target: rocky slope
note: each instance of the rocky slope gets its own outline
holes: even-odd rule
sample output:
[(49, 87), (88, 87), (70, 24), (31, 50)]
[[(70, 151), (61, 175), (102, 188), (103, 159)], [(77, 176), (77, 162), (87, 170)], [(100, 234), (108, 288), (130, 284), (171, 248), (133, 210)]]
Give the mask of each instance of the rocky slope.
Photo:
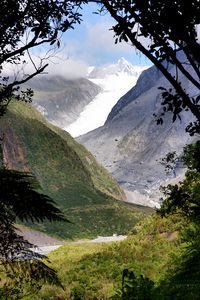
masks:
[[(159, 162), (168, 152), (175, 151), (180, 154), (184, 145), (190, 142), (191, 138), (185, 132), (186, 125), (191, 121), (192, 117), (189, 112), (182, 114), (181, 120), (173, 123), (171, 114), (167, 113), (164, 118), (164, 124), (157, 126), (153, 114), (158, 114), (162, 111), (161, 104), (161, 93), (158, 87), (168, 87), (169, 85), (163, 76), (154, 66), (149, 69), (144, 71), (139, 78), (136, 85), (127, 94), (122, 97), (114, 107), (109, 115), (105, 125), (77, 139), (84, 145), (94, 154), (98, 161), (104, 165), (113, 175), (125, 190), (129, 201), (146, 204), (152, 206), (157, 205), (161, 196), (158, 190), (161, 183), (165, 184), (170, 180), (177, 180), (184, 171), (183, 168), (179, 168), (171, 174), (166, 176), (164, 169)], [(184, 78), (180, 78), (184, 86), (191, 95), (195, 95), (197, 93)], [(175, 74), (175, 69), (171, 66), (171, 72)]]
[(81, 112), (87, 104), (91, 102), (96, 95), (101, 91), (100, 87), (87, 79), (81, 78), (80, 79), (68, 80), (63, 77), (59, 76), (41, 76), (41, 77), (30, 80), (27, 86), (32, 88), (34, 90), (33, 105), (52, 123), (62, 128), (68, 126), (77, 119)]
[(38, 111), (29, 105), (22, 103), (11, 103), (8, 111), (4, 117), (0, 118), (0, 136), (3, 136), (3, 148), (4, 162), (7, 168), (30, 172), (35, 175), (41, 186), (43, 193), (48, 195), (54, 199), (63, 212), (72, 223), (52, 223), (46, 222), (33, 227), (61, 238), (70, 238), (95, 237), (99, 235), (125, 234), (144, 214), (144, 208), (129, 206), (123, 203), (124, 194), (110, 174), (102, 167), (98, 164), (90, 152), (76, 142), (69, 134), (47, 122)]
[(90, 131), (104, 124), (109, 113), (120, 97), (126, 93), (136, 82), (139, 75), (145, 67), (139, 66), (134, 66), (123, 58), (121, 58), (116, 63), (98, 67), (89, 67), (87, 78), (83, 78), (68, 80), (61, 76), (55, 76), (43, 75), (29, 81), (26, 87), (34, 89), (33, 103), (32, 104), (46, 117), (48, 121), (56, 125), (70, 133), (74, 137), (75, 137)]

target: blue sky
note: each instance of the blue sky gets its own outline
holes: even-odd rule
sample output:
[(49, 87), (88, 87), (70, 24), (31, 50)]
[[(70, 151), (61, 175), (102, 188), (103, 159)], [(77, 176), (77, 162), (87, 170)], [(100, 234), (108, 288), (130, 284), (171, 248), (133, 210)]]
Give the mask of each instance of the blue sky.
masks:
[[(77, 24), (74, 26), (74, 30), (70, 29), (60, 37), (61, 45), (60, 50), (51, 49), (50, 52), (46, 45), (42, 46), (31, 51), (35, 65), (40, 65), (41, 61), (41, 58), (46, 58), (42, 61), (49, 64), (46, 70), (47, 73), (53, 75), (61, 75), (70, 79), (84, 77), (87, 75), (89, 65), (90, 66), (101, 66), (106, 64), (115, 63), (122, 57), (123, 57), (134, 65), (147, 66), (151, 65), (149, 61), (132, 46), (124, 42), (123, 43), (115, 44), (114, 33), (110, 30), (114, 24), (114, 20), (108, 14), (101, 16), (93, 13), (98, 9), (97, 5), (90, 4), (88, 5), (84, 5), (82, 12), (82, 20), (81, 24)], [(26, 54), (27, 63), (26, 67), (23, 68), (24, 72), (28, 74), (34, 70), (34, 66), (28, 56)], [(12, 66), (10, 71), (7, 67), (7, 72), (13, 73)]]
[(66, 32), (62, 38), (67, 55), (70, 59), (83, 61), (89, 65), (100, 65), (108, 63), (113, 63), (117, 61), (120, 57), (123, 57), (135, 65), (149, 65), (149, 61), (142, 55), (135, 50), (134, 47), (125, 43), (116, 44), (114, 43), (115, 39), (113, 37), (113, 31), (109, 30), (114, 24), (114, 22), (108, 14), (101, 16), (93, 13), (98, 7), (94, 4), (84, 5), (84, 6), (82, 11), (83, 15), (81, 24), (76, 24), (74, 30), (70, 30)]

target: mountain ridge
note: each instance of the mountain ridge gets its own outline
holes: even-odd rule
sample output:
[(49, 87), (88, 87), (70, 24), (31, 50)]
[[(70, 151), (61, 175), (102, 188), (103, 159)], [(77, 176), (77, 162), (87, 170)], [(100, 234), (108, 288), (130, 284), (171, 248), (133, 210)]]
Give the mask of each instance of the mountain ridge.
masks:
[(48, 120), (50, 122), (62, 128), (67, 126), (76, 120), (83, 109), (101, 90), (99, 86), (85, 78), (74, 79), (69, 80), (61, 76), (43, 76), (42, 77), (33, 79), (25, 86), (34, 89), (33, 103), (32, 101), (33, 106), (41, 112)]
[(135, 66), (130, 63), (123, 57), (121, 57), (116, 63), (108, 64), (98, 67), (92, 67), (92, 68), (88, 73), (87, 77), (90, 79), (94, 78), (98, 78), (101, 79), (106, 77), (110, 75), (118, 75), (121, 73), (125, 73), (130, 76), (138, 77), (142, 70), (143, 70), (148, 67), (140, 66)]
[[(174, 180), (174, 174), (166, 175), (163, 167), (158, 161), (168, 153), (175, 150), (179, 156), (182, 150), (185, 145), (193, 140), (185, 131), (185, 127), (193, 118), (191, 113), (187, 112), (182, 113), (181, 121), (172, 123), (172, 114), (166, 113), (164, 117), (164, 121), (162, 126), (156, 125), (156, 121), (152, 114), (159, 115), (162, 111), (161, 103), (162, 99), (161, 93), (158, 87), (162, 86), (166, 88), (170, 86), (168, 82), (154, 66), (142, 72), (136, 84), (128, 93), (121, 97), (110, 113), (103, 127), (101, 127), (89, 133), (78, 138), (77, 140), (88, 148), (94, 154), (98, 161), (104, 165), (113, 175), (124, 189), (128, 191), (126, 194), (129, 201), (152, 206), (157, 206), (162, 195), (159, 191), (160, 184), (166, 184)], [(184, 77), (179, 77), (183, 85), (191, 95), (196, 93)], [(182, 168), (177, 166), (176, 175), (176, 180), (180, 179), (184, 172)], [(175, 68), (171, 67), (172, 73), (176, 74)]]

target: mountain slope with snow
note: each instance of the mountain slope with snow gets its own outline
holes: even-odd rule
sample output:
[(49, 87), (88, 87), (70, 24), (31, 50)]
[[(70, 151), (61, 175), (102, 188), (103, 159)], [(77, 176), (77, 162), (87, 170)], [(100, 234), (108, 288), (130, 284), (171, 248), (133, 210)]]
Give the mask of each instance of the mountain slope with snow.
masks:
[[(160, 184), (164, 185), (171, 180), (179, 180), (184, 172), (183, 168), (179, 166), (170, 176), (165, 174), (164, 168), (160, 163), (160, 159), (164, 157), (168, 152), (175, 151), (180, 154), (184, 146), (192, 140), (185, 131), (185, 128), (192, 119), (192, 115), (188, 112), (183, 113), (181, 119), (172, 124), (172, 115), (166, 112), (163, 125), (158, 126), (153, 115), (154, 113), (158, 115), (162, 112), (161, 101), (161, 93), (158, 87), (169, 87), (169, 83), (155, 67), (151, 67), (140, 75), (136, 85), (125, 95), (121, 98), (113, 108), (104, 126), (78, 138), (78, 140), (90, 150), (100, 163), (101, 163), (110, 171), (120, 184), (127, 192), (127, 196), (128, 200), (133, 202), (151, 206), (157, 205), (159, 199), (162, 195), (159, 192)], [(180, 76), (183, 85), (190, 95), (196, 95), (197, 93), (185, 78)], [(172, 66), (172, 72), (176, 75), (176, 69)]]
[(60, 76), (43, 76), (30, 80), (26, 87), (34, 89), (33, 106), (43, 114), (49, 122), (50, 122), (69, 132), (74, 137), (76, 137), (103, 125), (106, 120), (108, 115), (113, 107), (122, 95), (123, 96), (135, 83), (142, 70), (147, 67), (141, 66), (133, 66), (122, 57), (117, 63), (103, 66), (101, 67), (89, 67), (87, 78), (72, 79), (70, 80)]
[(142, 66), (133, 66), (122, 57), (116, 64), (112, 64), (101, 67), (95, 68), (90, 68), (90, 71), (88, 75), (88, 79), (97, 85), (101, 87), (101, 92), (87, 105), (81, 113), (77, 120), (69, 126), (65, 127), (66, 131), (67, 131), (74, 137), (82, 135), (90, 131), (103, 125), (113, 107), (122, 96), (129, 90), (134, 86), (138, 78), (141, 73), (146, 67)]
[(34, 90), (33, 105), (38, 110), (45, 116), (48, 121), (62, 128), (63, 128), (74, 122), (79, 116), (79, 115), (86, 105), (91, 102), (94, 97), (101, 91), (100, 87), (86, 78), (74, 79), (68, 80), (61, 76), (42, 76), (39, 78), (34, 78), (28, 83), (30, 87)]

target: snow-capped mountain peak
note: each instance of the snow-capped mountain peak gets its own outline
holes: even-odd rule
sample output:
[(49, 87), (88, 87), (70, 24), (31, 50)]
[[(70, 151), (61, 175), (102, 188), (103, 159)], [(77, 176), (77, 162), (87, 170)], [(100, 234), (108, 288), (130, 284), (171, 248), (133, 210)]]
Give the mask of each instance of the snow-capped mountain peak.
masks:
[(135, 74), (136, 72), (136, 67), (135, 67), (131, 64), (124, 58), (123, 57), (118, 60), (116, 66), (115, 64), (117, 71), (118, 72), (122, 72), (126, 73), (131, 76), (132, 75), (137, 75)]
[(88, 79), (94, 83), (101, 87), (101, 91), (84, 109), (76, 121), (69, 126), (69, 127), (64, 128), (74, 137), (84, 134), (104, 124), (106, 120), (109, 113), (118, 100), (134, 86), (140, 74), (143, 70), (148, 68), (143, 66), (134, 66), (122, 57), (118, 60), (116, 64), (111, 64), (100, 67), (90, 67), (88, 70)]
[(115, 64), (111, 64), (105, 65), (101, 67), (97, 67), (89, 68), (88, 73), (88, 78), (91, 79), (95, 78), (102, 79), (112, 75), (118, 75), (122, 73), (126, 74), (130, 76), (134, 76), (138, 77), (142, 70), (143, 71), (145, 67), (143, 66), (134, 66), (130, 63), (124, 58), (122, 56)]

